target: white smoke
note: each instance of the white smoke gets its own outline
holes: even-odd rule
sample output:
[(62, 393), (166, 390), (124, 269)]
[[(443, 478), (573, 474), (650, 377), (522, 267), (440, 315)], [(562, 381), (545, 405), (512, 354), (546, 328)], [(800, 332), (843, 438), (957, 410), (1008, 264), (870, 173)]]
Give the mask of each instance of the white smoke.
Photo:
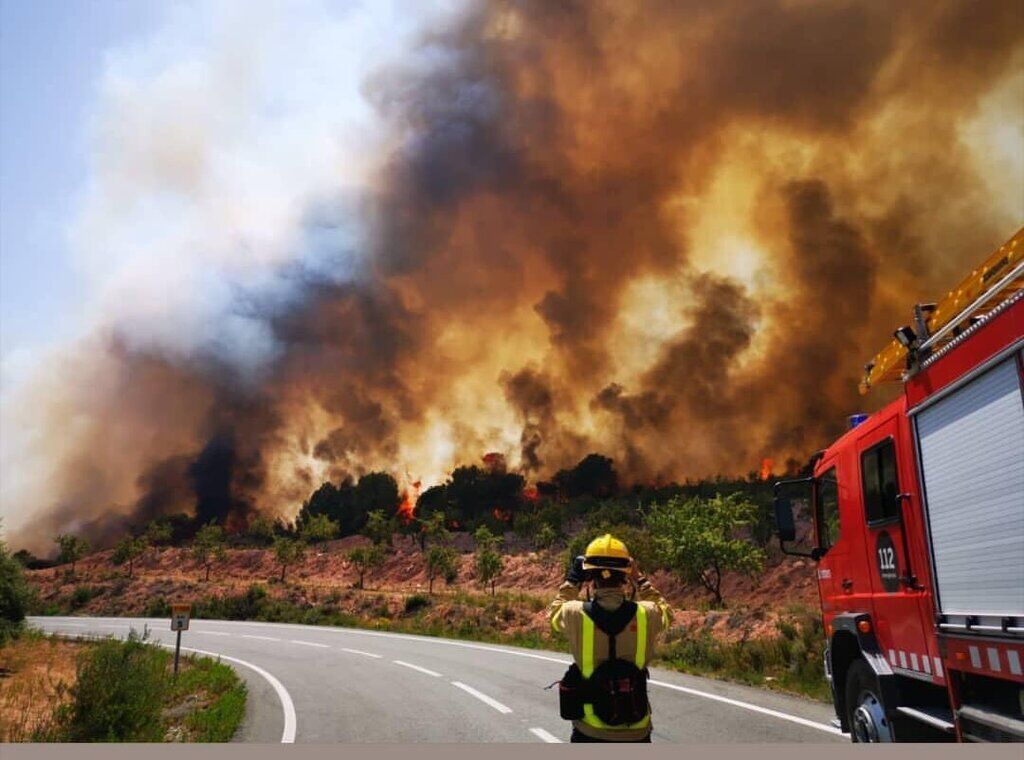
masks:
[[(308, 0), (229, 2), (213, 0), (173, 5), (151, 35), (107, 53), (90, 122), (90, 173), (66, 232), (71, 260), (86, 284), (79, 303), (66, 305), (78, 328), (69, 345), (5, 357), (0, 416), (0, 501), (6, 529), (14, 535), (49, 492), (47, 488), (75, 448), (80, 436), (104, 424), (103, 408), (113, 408), (132, 380), (95, 361), (112, 337), (132, 349), (162, 354), (177, 360), (214, 356), (234, 367), (243, 381), (253, 381), (277, 350), (264, 315), (298, 297), (305, 276), (344, 280), (357, 276), (362, 257), (359, 202), (387, 136), (360, 88), (369, 74), (410, 48), (420, 32), (459, 10), (462, 2), (406, 0), (331, 3)], [(110, 473), (101, 485), (116, 497), (132, 499), (133, 482)], [(54, 415), (68, 415), (63, 440), (53, 440)]]

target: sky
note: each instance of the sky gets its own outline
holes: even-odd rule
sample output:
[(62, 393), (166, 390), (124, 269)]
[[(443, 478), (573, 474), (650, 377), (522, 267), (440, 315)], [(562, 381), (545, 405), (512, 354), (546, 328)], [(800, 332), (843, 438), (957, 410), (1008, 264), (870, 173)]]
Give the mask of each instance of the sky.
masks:
[[(179, 177), (171, 165), (200, 141), (206, 156), (234, 162), (222, 169), (246, 186), (189, 188), (194, 201), (204, 190), (279, 207), (293, 171), (306, 172), (336, 142), (358, 143), (356, 120), (372, 121), (360, 88), (367, 73), (400, 53), (431, 13), (459, 5), (453, 0), (260, 0), (256, 2), (115, 0), (0, 0), (0, 391), (9, 392), (52, 352), (93, 330), (111, 308), (121, 311), (127, 297), (145, 317), (171, 286), (150, 276), (151, 291), (139, 290), (139, 268), (161, 266), (160, 240), (184, 234), (188, 225), (175, 223), (164, 206), (158, 212), (165, 227), (134, 235), (122, 224), (113, 235), (104, 229), (111, 216), (135, 213), (123, 206), (135, 199), (158, 206), (166, 201), (162, 190)], [(226, 289), (222, 282), (195, 282), (209, 262), (209, 252), (196, 252), (191, 270), (178, 283), (182, 299), (198, 288)], [(317, 136), (325, 149), (318, 155), (307, 136), (309, 124), (322, 127)], [(345, 173), (323, 161), (324, 182)], [(159, 331), (162, 313), (139, 329)], [(245, 211), (258, 224), (262, 213), (251, 205)], [(245, 195), (254, 186), (264, 195), (254, 200)], [(235, 333), (232, 342), (259, 340)]]
[(80, 288), (67, 243), (68, 222), (88, 171), (88, 120), (106, 51), (152, 29), (159, 16), (161, 3), (145, 0), (0, 0), (0, 355), (5, 362), (14, 353), (73, 335), (75, 326), (69, 323)]

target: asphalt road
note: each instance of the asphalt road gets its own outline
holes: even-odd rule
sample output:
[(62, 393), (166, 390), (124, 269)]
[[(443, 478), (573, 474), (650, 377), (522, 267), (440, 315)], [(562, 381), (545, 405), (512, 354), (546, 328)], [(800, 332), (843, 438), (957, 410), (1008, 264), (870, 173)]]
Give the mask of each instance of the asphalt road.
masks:
[[(556, 691), (543, 688), (560, 678), (568, 663), (566, 654), (435, 638), (350, 629), (270, 623), (194, 620), (182, 639), (182, 648), (220, 656), (233, 665), (249, 686), (247, 716), (235, 740), (253, 742), (534, 742), (567, 740), (570, 725), (559, 718)], [(654, 669), (650, 688), (655, 742), (834, 742), (847, 740), (830, 723), (833, 714), (830, 706), (756, 689)], [(29, 622), (45, 631), (80, 636), (103, 635), (126, 636), (129, 630), (149, 627), (151, 640), (174, 646), (168, 619), (57, 617), (33, 617)]]

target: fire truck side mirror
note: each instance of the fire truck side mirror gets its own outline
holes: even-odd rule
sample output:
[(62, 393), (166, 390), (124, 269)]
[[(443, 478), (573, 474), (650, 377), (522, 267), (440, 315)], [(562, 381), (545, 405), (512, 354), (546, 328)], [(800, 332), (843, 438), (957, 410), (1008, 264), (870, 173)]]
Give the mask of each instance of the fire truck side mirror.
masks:
[(776, 496), (774, 500), (774, 507), (777, 532), (780, 542), (792, 542), (796, 540), (796, 531), (793, 514), (792, 505), (790, 499), (780, 496)]

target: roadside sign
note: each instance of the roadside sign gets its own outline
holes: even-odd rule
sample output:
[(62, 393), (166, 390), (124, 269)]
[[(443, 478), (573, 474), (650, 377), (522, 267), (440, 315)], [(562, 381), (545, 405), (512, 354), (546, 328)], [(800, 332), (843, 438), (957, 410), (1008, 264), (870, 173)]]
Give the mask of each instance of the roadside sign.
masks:
[(191, 609), (191, 604), (186, 603), (182, 604), (171, 604), (172, 613), (171, 618), (171, 631), (183, 631), (189, 629), (189, 625)]

